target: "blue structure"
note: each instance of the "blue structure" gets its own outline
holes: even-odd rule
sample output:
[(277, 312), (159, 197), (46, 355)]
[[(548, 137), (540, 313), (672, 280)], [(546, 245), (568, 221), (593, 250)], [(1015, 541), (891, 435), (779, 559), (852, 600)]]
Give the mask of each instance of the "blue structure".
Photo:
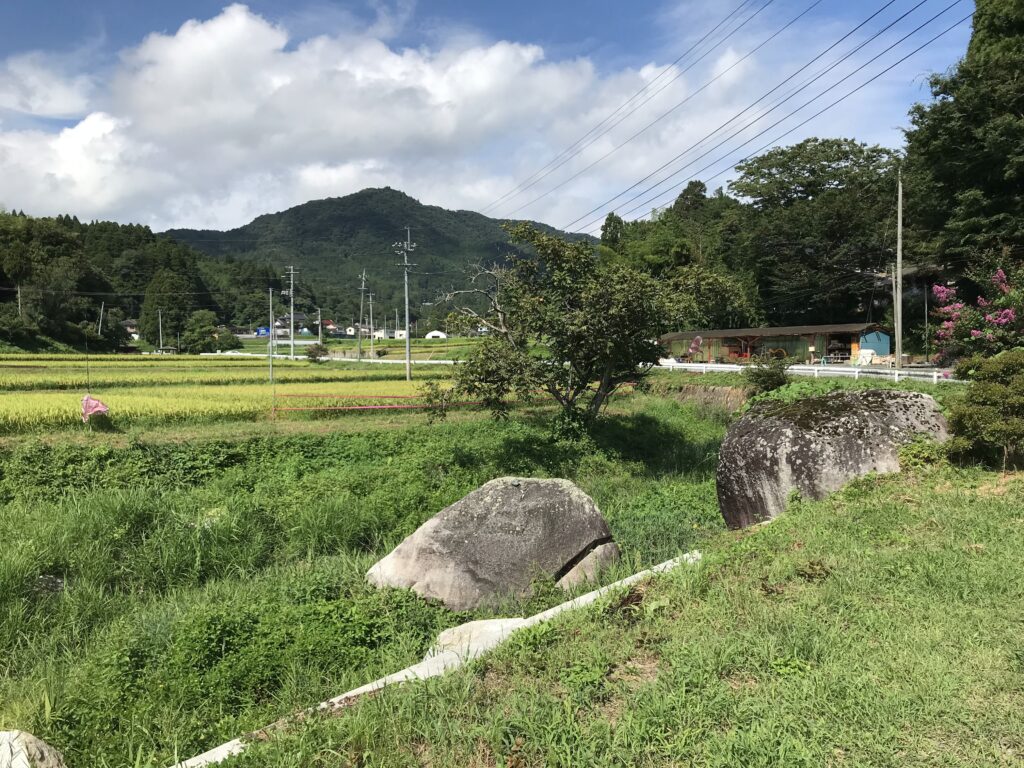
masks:
[(889, 334), (880, 330), (862, 333), (860, 339), (860, 349), (870, 349), (878, 356), (888, 356), (891, 352), (891, 339)]

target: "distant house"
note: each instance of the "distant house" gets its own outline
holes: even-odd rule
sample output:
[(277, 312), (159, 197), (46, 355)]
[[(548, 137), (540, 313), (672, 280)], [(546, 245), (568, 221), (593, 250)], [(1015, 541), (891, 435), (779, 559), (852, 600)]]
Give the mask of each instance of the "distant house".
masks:
[(368, 336), (370, 333), (370, 327), (367, 325), (350, 325), (344, 329), (346, 336), (355, 337), (358, 335)]
[(378, 329), (373, 332), (373, 338), (381, 340), (387, 339), (391, 339), (395, 338), (395, 332), (392, 330)]
[(404, 340), (407, 336), (407, 331), (403, 329), (397, 329), (394, 333), (394, 338), (397, 340)]
[(138, 324), (138, 320), (134, 319), (129, 319), (121, 322), (121, 325), (130, 338), (136, 341), (140, 339), (140, 334)]
[[(301, 328), (311, 322), (312, 318), (304, 312), (294, 312), (294, 323), (297, 329)], [(288, 329), (291, 324), (289, 320), (289, 315), (287, 314), (278, 317), (275, 321), (275, 327)]]
[(425, 336), (426, 339), (446, 339), (448, 338), (447, 334), (439, 330), (435, 330), (428, 332)]
[(878, 324), (866, 323), (848, 323), (844, 324), (758, 328), (699, 330), (667, 334), (660, 339), (668, 347), (672, 356), (704, 362), (722, 362), (747, 359), (761, 355), (789, 356), (805, 362), (863, 363), (877, 357), (886, 357), (891, 354), (890, 334)]

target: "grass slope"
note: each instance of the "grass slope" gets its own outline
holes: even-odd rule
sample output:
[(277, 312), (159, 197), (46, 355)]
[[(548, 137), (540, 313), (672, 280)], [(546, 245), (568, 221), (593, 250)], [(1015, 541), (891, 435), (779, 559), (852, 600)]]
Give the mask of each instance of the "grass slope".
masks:
[(947, 469), (912, 475), (864, 478), (822, 503), (797, 503), (772, 525), (723, 535), (703, 547), (705, 558), (700, 567), (682, 569), (556, 623), (529, 630), (471, 667), (436, 680), (388, 691), (334, 718), (312, 721), (298, 731), (258, 745), (229, 765), (262, 768), (293, 766), (622, 766), (1019, 766), (1024, 758), (1024, 553), (1024, 480), (984, 472)]
[[(545, 427), (522, 418), (498, 424), (486, 418), (348, 433), (265, 434), (255, 438), (152, 442), (96, 433), (89, 442), (22, 440), (0, 452), (0, 728), (26, 728), (63, 750), (71, 766), (165, 765), (419, 659), (439, 630), (475, 616), (454, 615), (401, 592), (379, 592), (366, 586), (362, 576), (371, 564), (428, 517), (489, 479), (508, 474), (573, 478), (598, 501), (625, 553), (625, 563), (609, 579), (692, 548), (723, 528), (714, 501), (714, 458), (724, 431), (725, 416), (639, 395), (621, 402), (590, 445), (553, 442)], [(543, 583), (532, 602), (505, 606), (508, 612), (531, 612), (565, 598)]]

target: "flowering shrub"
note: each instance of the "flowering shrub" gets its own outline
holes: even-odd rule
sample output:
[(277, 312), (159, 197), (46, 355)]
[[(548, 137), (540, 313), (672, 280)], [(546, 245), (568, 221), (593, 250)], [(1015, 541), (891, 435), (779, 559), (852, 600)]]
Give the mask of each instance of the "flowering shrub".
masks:
[(1024, 346), (1024, 291), (1019, 280), (1014, 282), (1003, 269), (999, 269), (987, 280), (992, 287), (989, 297), (979, 296), (974, 307), (958, 297), (956, 288), (942, 285), (932, 285), (932, 294), (938, 306), (934, 313), (939, 322), (936, 338), (942, 360), (947, 362), (975, 355), (990, 356), (1005, 350)]

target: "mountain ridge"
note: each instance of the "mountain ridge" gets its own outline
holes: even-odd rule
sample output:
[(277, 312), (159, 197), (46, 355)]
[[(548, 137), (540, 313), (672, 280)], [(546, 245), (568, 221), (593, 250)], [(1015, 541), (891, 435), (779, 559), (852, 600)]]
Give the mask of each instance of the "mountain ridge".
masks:
[[(368, 290), (389, 310), (398, 303), (402, 289), (402, 273), (392, 244), (405, 239), (407, 225), (417, 246), (410, 259), (418, 265), (410, 277), (410, 289), (417, 305), (431, 303), (441, 289), (460, 280), (469, 264), (504, 260), (510, 254), (522, 255), (529, 251), (509, 242), (508, 234), (501, 226), (513, 220), (493, 219), (476, 212), (424, 204), (400, 190), (384, 187), (364, 189), (349, 195), (309, 201), (277, 212), (262, 214), (247, 224), (228, 230), (175, 228), (161, 234), (215, 258), (295, 266), (307, 290), (315, 286), (316, 300), (346, 315), (358, 306), (359, 275), (366, 269)], [(544, 224), (531, 222), (540, 229), (570, 238), (594, 240), (588, 236), (562, 233)]]

